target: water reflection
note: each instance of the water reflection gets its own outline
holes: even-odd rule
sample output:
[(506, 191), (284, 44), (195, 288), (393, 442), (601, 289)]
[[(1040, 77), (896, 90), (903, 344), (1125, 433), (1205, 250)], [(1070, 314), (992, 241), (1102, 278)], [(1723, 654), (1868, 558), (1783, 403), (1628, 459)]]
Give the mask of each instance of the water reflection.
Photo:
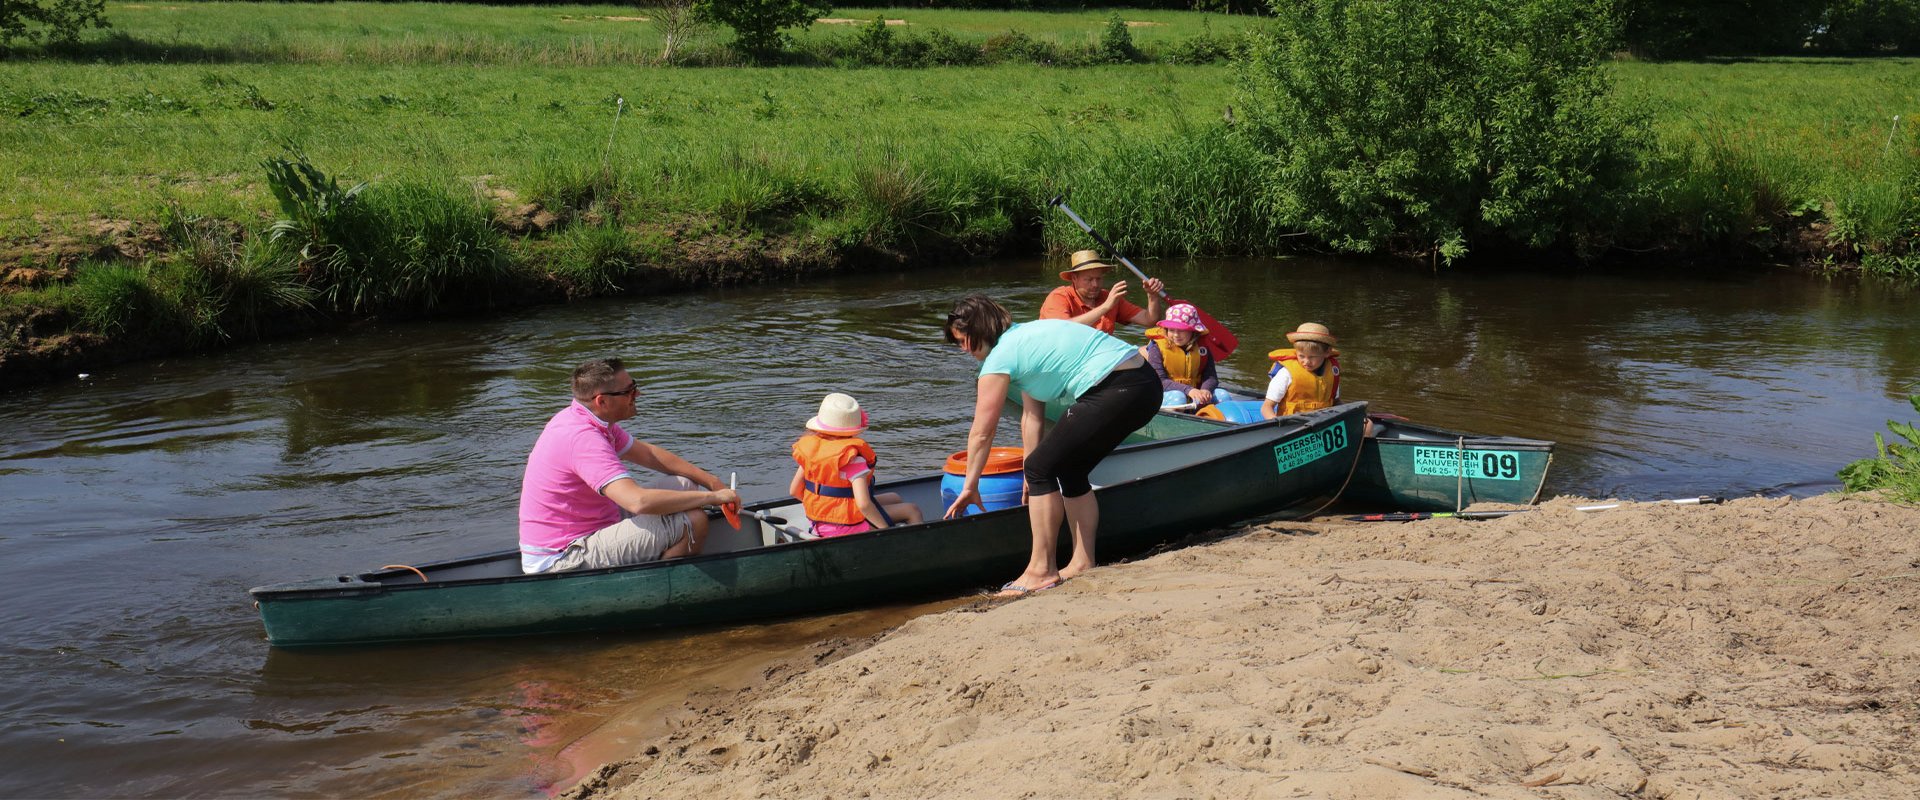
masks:
[[(472, 553), (511, 545), (520, 469), (542, 421), (564, 403), (570, 366), (591, 356), (622, 355), (643, 389), (632, 431), (718, 472), (736, 472), (748, 498), (784, 492), (790, 444), (827, 391), (854, 392), (873, 416), (869, 437), (894, 475), (933, 471), (964, 442), (975, 363), (941, 342), (936, 325), (955, 296), (983, 290), (1030, 318), (1053, 281), (1054, 265), (1026, 262), (938, 272), (846, 277), (388, 327), (102, 371), (89, 381), (8, 394), (0, 413), (0, 747), (9, 755), (0, 795), (538, 795), (621, 753), (593, 749), (610, 729), (642, 731), (649, 720), (622, 717), (623, 709), (676, 702), (693, 683), (823, 636), (881, 625), (912, 610), (683, 634), (494, 641), (318, 653), (270, 651), (243, 590), (259, 583)], [(1884, 420), (1912, 418), (1903, 395), (1920, 377), (1920, 348), (1909, 290), (1795, 275), (1437, 274), (1363, 262), (1149, 264), (1175, 291), (1232, 324), (1244, 345), (1221, 369), (1232, 384), (1263, 385), (1267, 352), (1301, 321), (1324, 321), (1342, 338), (1345, 395), (1432, 425), (1560, 441), (1547, 492), (1643, 498), (1829, 488), (1836, 468), (1867, 453)]]

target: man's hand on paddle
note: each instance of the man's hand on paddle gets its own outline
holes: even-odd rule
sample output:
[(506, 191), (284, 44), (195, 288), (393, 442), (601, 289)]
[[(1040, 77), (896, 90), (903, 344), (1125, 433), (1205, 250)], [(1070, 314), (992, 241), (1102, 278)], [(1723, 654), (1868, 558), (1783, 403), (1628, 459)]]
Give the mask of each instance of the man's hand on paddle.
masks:
[[(1131, 287), (1129, 282), (1125, 280), (1120, 280), (1113, 283), (1100, 307), (1104, 311), (1109, 311), (1121, 300)], [(1164, 295), (1164, 283), (1159, 279), (1150, 277), (1145, 282), (1145, 286), (1149, 294), (1149, 303), (1154, 298)]]

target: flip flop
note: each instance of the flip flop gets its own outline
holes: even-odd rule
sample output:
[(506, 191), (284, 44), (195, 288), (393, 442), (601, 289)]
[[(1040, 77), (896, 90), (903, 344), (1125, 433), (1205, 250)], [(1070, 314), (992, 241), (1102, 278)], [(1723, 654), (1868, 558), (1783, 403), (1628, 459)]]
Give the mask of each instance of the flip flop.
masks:
[(1009, 582), (1003, 585), (997, 593), (993, 596), (999, 598), (1013, 598), (1036, 592), (1043, 591), (1058, 586), (1062, 581), (1055, 580), (1030, 589), (1013, 582)]

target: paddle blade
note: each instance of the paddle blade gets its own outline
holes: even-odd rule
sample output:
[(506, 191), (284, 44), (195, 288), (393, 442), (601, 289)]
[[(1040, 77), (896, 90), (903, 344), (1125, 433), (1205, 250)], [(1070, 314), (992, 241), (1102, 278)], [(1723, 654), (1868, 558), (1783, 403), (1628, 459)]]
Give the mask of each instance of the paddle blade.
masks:
[(736, 529), (741, 529), (741, 521), (739, 515), (739, 503), (728, 503), (719, 507), (728, 523)]

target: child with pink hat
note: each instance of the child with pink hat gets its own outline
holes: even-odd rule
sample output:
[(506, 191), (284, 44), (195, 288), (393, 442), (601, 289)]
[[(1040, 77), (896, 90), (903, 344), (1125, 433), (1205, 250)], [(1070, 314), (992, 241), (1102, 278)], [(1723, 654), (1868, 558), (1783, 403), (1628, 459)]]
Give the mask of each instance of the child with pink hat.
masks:
[(816, 535), (826, 537), (848, 535), (900, 524), (918, 524), (924, 519), (920, 510), (896, 493), (872, 494), (877, 457), (869, 444), (859, 436), (868, 426), (868, 416), (855, 399), (841, 392), (825, 396), (816, 415), (804, 424), (810, 432), (796, 441), (791, 452), (798, 466), (790, 484), (790, 493), (801, 500)]
[(1231, 396), (1219, 388), (1214, 356), (1199, 340), (1208, 331), (1194, 306), (1182, 302), (1169, 308), (1165, 318), (1146, 334), (1151, 341), (1140, 349), (1160, 380), (1163, 391), (1162, 407), (1194, 412), (1209, 405), (1230, 400)]

